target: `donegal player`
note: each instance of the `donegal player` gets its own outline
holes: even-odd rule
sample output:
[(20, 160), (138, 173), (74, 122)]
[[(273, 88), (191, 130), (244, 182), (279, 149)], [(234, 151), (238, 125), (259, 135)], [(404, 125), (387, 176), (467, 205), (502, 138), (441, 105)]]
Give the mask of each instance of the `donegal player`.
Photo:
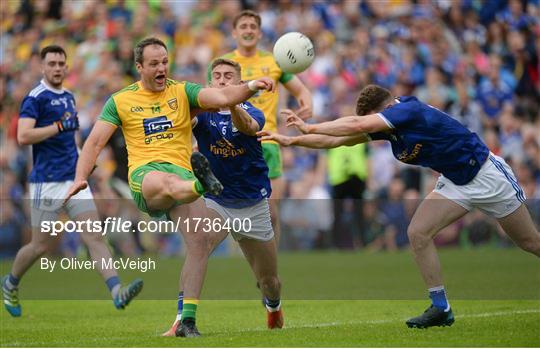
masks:
[(191, 337), (200, 336), (195, 324), (197, 306), (207, 266), (208, 236), (200, 229), (194, 232), (193, 225), (187, 218), (204, 217), (206, 213), (205, 203), (197, 199), (207, 191), (215, 195), (221, 193), (222, 187), (211, 171), (207, 160), (199, 152), (192, 155), (192, 140), (191, 114), (194, 109), (217, 109), (235, 105), (247, 99), (259, 90), (273, 91), (274, 83), (267, 77), (223, 89), (207, 88), (188, 82), (179, 82), (168, 79), (168, 53), (166, 45), (159, 39), (147, 38), (137, 44), (134, 51), (136, 67), (142, 79), (112, 95), (106, 103), (101, 114), (85, 144), (77, 165), (75, 181), (69, 195), (74, 194), (87, 186), (87, 179), (98, 155), (118, 126), (122, 127), (128, 152), (129, 182), (133, 198), (140, 210), (154, 216), (165, 215), (179, 221), (187, 248), (186, 259), (182, 271), (180, 288), (184, 293), (184, 314), (180, 336)]
[[(312, 98), (311, 93), (305, 86), (300, 79), (292, 74), (283, 72), (276, 63), (271, 53), (258, 49), (257, 45), (262, 37), (261, 24), (261, 18), (259, 14), (250, 10), (244, 10), (234, 18), (232, 35), (236, 42), (238, 49), (220, 57), (232, 60), (240, 64), (242, 71), (242, 80), (246, 81), (268, 76), (272, 78), (276, 84), (280, 82), (296, 99), (300, 107), (297, 113), (303, 120), (312, 117)], [(266, 141), (262, 144), (264, 158), (269, 168), (268, 176), (271, 180), (272, 192), (270, 203), (272, 222), (276, 236), (276, 246), (279, 245), (280, 230), (278, 205), (283, 193), (285, 184), (282, 175), (282, 165), (281, 152), (278, 144), (273, 141)], [(264, 129), (273, 132), (277, 131), (277, 122), (278, 94), (262, 91), (250, 98), (249, 102), (264, 113), (266, 120)]]
[(440, 263), (433, 239), (438, 232), (463, 216), (473, 208), (477, 208), (497, 219), (504, 230), (520, 248), (540, 257), (540, 236), (524, 203), (525, 196), (511, 169), (502, 158), (492, 154), (480, 138), (447, 114), (412, 97), (393, 98), (390, 91), (376, 85), (369, 85), (361, 91), (356, 108), (357, 116), (343, 117), (330, 122), (308, 125), (291, 111), (285, 111), (288, 124), (308, 134), (292, 138), (263, 132), (259, 135), (264, 139), (273, 139), (283, 145), (300, 145), (315, 148), (329, 148), (366, 142), (372, 140), (386, 140), (391, 143), (394, 156), (402, 162), (431, 168), (441, 174), (434, 189), (419, 206), (412, 219), (407, 231), (414, 256), (428, 290), (432, 304), (422, 315), (407, 320), (406, 325), (413, 328), (425, 328), (433, 326), (449, 326), (453, 324), (454, 318), (443, 283)]

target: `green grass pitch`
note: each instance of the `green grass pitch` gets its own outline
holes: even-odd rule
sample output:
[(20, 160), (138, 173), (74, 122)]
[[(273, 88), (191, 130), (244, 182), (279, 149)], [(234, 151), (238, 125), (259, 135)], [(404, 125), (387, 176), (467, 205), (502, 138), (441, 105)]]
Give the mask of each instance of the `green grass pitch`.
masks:
[[(280, 274), (283, 284), (283, 306), (286, 324), (283, 330), (268, 331), (265, 326), (265, 314), (247, 264), (241, 257), (212, 258), (198, 313), (198, 326), (204, 337), (196, 339), (166, 338), (159, 337), (174, 319), (176, 286), (181, 261), (174, 259), (156, 260), (157, 269), (143, 274), (131, 271), (121, 273), (123, 281), (142, 276), (146, 285), (139, 298), (123, 311), (115, 310), (97, 273), (92, 271), (67, 271), (47, 273), (35, 265), (20, 285), (24, 317), (13, 319), (1, 308), (0, 315), (0, 347), (304, 347), (385, 347), (389, 346), (424, 347), (540, 347), (540, 264), (537, 258), (515, 249), (482, 249), (477, 250), (445, 250), (441, 254), (445, 279), (456, 321), (452, 327), (432, 328), (426, 330), (408, 329), (403, 322), (409, 317), (418, 315), (429, 303), (419, 275), (409, 252), (372, 254), (366, 253), (300, 253), (280, 255)], [(0, 269), (4, 275), (10, 264), (2, 263)]]

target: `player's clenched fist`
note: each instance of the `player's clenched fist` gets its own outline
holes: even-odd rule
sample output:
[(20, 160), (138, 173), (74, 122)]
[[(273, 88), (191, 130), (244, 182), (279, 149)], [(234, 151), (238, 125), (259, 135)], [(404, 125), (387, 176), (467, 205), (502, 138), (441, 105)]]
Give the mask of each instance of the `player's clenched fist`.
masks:
[(253, 80), (248, 83), (248, 88), (253, 91), (265, 90), (270, 92), (274, 92), (276, 86), (275, 81), (267, 77), (263, 77), (257, 80)]
[(59, 120), (55, 122), (56, 125), (60, 133), (70, 131), (74, 131), (79, 129), (79, 120), (77, 116), (73, 115), (68, 117), (64, 116)]

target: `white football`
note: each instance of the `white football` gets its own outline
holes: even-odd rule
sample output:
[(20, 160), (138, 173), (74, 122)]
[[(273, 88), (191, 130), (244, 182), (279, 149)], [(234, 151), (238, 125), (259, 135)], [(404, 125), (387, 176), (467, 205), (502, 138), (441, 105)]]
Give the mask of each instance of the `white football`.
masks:
[(296, 74), (304, 71), (311, 65), (315, 57), (313, 44), (309, 38), (301, 33), (297, 32), (290, 32), (281, 36), (276, 42), (273, 49), (273, 55), (276, 62), (281, 69), (285, 72)]

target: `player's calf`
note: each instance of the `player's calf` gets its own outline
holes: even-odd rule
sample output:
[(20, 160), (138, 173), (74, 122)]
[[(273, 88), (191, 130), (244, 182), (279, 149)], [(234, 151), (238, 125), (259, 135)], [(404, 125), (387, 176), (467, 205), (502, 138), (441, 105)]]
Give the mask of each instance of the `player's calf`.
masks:
[(268, 297), (268, 298), (279, 299), (280, 295), (281, 284), (277, 276), (264, 276), (262, 277), (261, 277), (257, 284), (260, 288), (262, 293)]
[(520, 248), (537, 256), (540, 257), (540, 234), (537, 233), (536, 236), (533, 236), (517, 241), (516, 242)]

